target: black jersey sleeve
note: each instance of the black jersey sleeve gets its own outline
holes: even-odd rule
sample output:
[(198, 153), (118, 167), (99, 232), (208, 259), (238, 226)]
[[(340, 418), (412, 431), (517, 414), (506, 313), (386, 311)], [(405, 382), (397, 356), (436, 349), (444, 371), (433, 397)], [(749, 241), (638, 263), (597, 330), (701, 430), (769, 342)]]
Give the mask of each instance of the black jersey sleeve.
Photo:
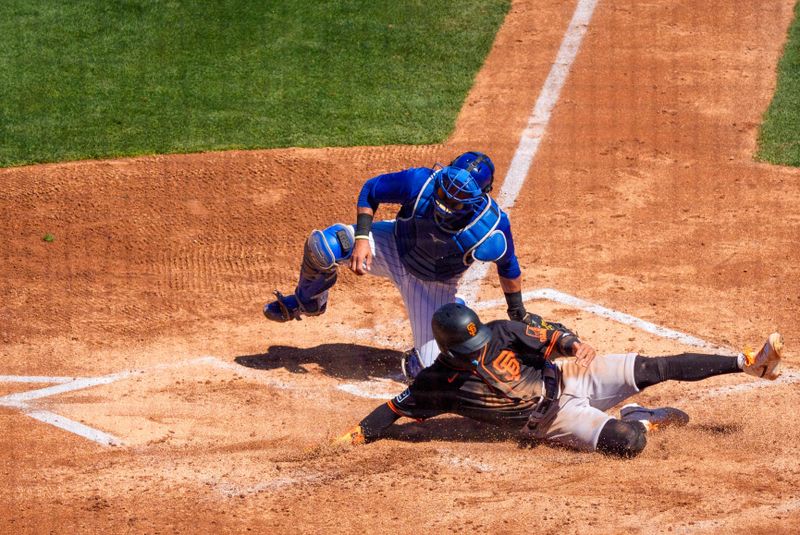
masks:
[(392, 410), (388, 403), (384, 403), (377, 408), (360, 422), (361, 429), (366, 441), (369, 442), (380, 438), (384, 433), (401, 415)]
[(447, 381), (448, 375), (452, 375), (452, 371), (437, 360), (433, 365), (422, 370), (410, 387), (388, 402), (388, 406), (398, 415), (418, 419), (425, 419), (450, 411), (454, 397), (450, 395), (454, 385)]

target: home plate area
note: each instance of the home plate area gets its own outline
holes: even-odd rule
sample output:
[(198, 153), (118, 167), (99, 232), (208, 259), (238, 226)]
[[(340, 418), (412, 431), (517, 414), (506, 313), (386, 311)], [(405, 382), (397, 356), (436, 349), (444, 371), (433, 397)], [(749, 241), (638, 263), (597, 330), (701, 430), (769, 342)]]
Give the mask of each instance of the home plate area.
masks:
[[(115, 446), (228, 444), (298, 435), (293, 423), (302, 421), (304, 440), (320, 442), (340, 431), (341, 408), (373, 399), (389, 399), (405, 388), (398, 373), (399, 348), (377, 349), (355, 344), (324, 344), (309, 348), (270, 346), (265, 354), (239, 356), (229, 359), (206, 356), (164, 363), (149, 368), (90, 378), (0, 376), (0, 405), (23, 411), (28, 416), (103, 445)], [(528, 293), (528, 308), (546, 317), (563, 322), (596, 347), (599, 353), (637, 352), (650, 355), (679, 353), (684, 351), (733, 353), (696, 338), (553, 290), (543, 289)], [(672, 384), (642, 396), (652, 402), (689, 401), (751, 389), (761, 385), (740, 377), (720, 377), (707, 381), (701, 390), (689, 384)], [(486, 321), (504, 317), (504, 308), (499, 303), (484, 302), (477, 305)], [(795, 370), (786, 370), (781, 382), (796, 382), (800, 376)], [(380, 340), (382, 326), (372, 334)]]

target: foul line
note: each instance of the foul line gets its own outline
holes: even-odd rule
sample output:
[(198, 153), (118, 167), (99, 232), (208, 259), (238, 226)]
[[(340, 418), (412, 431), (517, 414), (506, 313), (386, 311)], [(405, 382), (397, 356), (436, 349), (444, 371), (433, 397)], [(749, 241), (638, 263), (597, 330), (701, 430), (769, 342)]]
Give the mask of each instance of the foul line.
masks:
[[(529, 172), (554, 109), (587, 30), (598, 0), (579, 0), (554, 62), (542, 88), (516, 150), (497, 199), (499, 205), (506, 213), (512, 208)], [(478, 282), (484, 278), (489, 268), (489, 263), (480, 262), (475, 264), (465, 275), (459, 285), (459, 293), (467, 303), (475, 302), (480, 288)]]

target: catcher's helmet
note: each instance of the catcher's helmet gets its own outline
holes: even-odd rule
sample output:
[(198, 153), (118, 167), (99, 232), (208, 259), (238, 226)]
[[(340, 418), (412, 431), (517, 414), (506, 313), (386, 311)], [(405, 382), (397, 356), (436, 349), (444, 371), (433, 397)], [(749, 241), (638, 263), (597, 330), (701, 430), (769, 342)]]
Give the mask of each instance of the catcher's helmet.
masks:
[(487, 155), (481, 152), (473, 151), (462, 153), (451, 162), (451, 166), (460, 168), (469, 172), (475, 180), (483, 193), (487, 193), (492, 190), (495, 168), (493, 162)]
[(459, 303), (448, 303), (439, 308), (434, 314), (432, 320), (432, 329), (434, 337), (441, 352), (457, 358), (467, 356), (483, 348), (492, 339), (491, 329), (482, 323), (476, 313), (468, 307)]
[(437, 172), (434, 185), (434, 215), (437, 223), (444, 227), (453, 227), (455, 222), (463, 220), (467, 216), (482, 208), (487, 199), (471, 175), (466, 170), (455, 167), (447, 166)]

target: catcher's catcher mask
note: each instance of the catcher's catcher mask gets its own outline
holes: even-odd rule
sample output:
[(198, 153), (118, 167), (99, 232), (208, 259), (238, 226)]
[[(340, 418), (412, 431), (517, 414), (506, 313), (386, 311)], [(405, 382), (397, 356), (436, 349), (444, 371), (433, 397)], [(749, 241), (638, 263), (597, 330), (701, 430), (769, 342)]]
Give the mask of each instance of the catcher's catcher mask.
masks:
[(434, 186), (434, 216), (437, 223), (444, 227), (452, 227), (454, 222), (463, 220), (480, 208), (485, 201), (485, 197), (470, 173), (463, 169), (448, 166), (437, 173)]

